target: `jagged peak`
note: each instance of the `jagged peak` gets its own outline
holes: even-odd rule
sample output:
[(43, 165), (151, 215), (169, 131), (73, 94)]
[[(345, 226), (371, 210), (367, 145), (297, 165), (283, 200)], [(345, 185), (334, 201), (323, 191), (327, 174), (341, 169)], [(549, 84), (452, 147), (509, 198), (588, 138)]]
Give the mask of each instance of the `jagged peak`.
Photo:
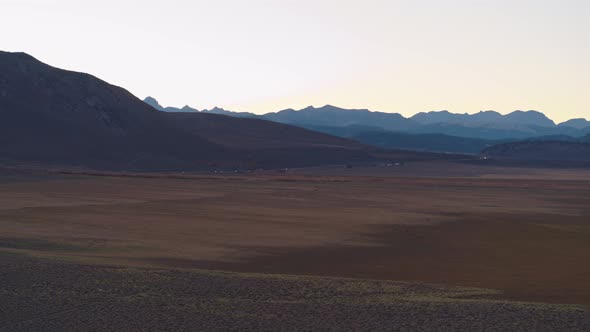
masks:
[(188, 105), (186, 105), (182, 107), (181, 110), (186, 111), (194, 111), (198, 112), (200, 110), (191, 107)]
[(160, 111), (163, 111), (164, 109), (165, 108), (161, 105), (159, 103), (154, 97), (148, 96), (143, 100), (146, 104), (147, 104)]
[(149, 96), (147, 96), (143, 101), (147, 103), (152, 103), (159, 104), (158, 100), (153, 97)]

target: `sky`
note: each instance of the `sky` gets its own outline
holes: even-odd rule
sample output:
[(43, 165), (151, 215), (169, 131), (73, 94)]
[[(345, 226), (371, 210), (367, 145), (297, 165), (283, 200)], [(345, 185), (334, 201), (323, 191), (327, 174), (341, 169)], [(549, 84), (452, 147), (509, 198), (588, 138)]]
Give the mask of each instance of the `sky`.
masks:
[(115, 85), (123, 86), (139, 98), (153, 96), (166, 106), (190, 106), (201, 109), (217, 106), (236, 111), (261, 113), (329, 104), (347, 108), (366, 108), (409, 116), (422, 111), (447, 110), (458, 113), (474, 113), (484, 109), (507, 113), (518, 109), (542, 111), (557, 122), (579, 117), (590, 118), (590, 0), (299, 0), (169, 0), (165, 1), (135, 0), (0, 0), (0, 50), (27, 52), (42, 61), (61, 68), (90, 73)]

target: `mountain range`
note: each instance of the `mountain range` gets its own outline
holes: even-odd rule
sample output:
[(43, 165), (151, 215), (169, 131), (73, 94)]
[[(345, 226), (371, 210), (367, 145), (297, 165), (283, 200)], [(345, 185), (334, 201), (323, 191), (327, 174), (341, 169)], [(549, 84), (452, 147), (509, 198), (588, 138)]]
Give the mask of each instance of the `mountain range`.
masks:
[(528, 141), (504, 143), (492, 146), (485, 149), (481, 152), (482, 156), (495, 162), (499, 162), (507, 164), (511, 164), (515, 163), (519, 165), (528, 164), (542, 164), (546, 166), (581, 166), (586, 167), (590, 166), (590, 134), (577, 142), (555, 141)]
[(404, 158), (440, 158), (437, 155), (381, 150), (349, 140), (301, 128), (260, 119), (250, 119), (213, 114), (220, 111), (216, 109), (205, 112), (162, 112), (140, 100), (124, 89), (110, 84), (88, 74), (63, 70), (49, 66), (24, 53), (0, 52), (0, 143), (0, 161), (5, 163), (50, 165), (102, 169), (129, 170), (190, 170), (220, 168), (271, 168)]
[[(590, 133), (590, 121), (583, 119), (574, 119), (558, 124), (546, 117), (543, 113), (536, 111), (517, 111), (504, 115), (494, 111), (483, 111), (473, 114), (459, 114), (443, 111), (422, 112), (408, 118), (396, 113), (377, 112), (366, 109), (345, 109), (330, 105), (326, 105), (318, 108), (310, 106), (300, 110), (289, 109), (260, 115), (244, 112), (233, 112), (219, 108), (201, 111), (205, 113), (213, 113), (239, 117), (257, 118), (309, 128), (314, 127), (361, 127), (374, 129), (417, 134), (442, 134), (455, 136), (490, 140), (519, 139), (552, 135), (564, 135), (579, 137)], [(181, 109), (161, 107), (154, 98), (148, 97), (145, 101), (157, 109), (164, 111), (200, 111), (186, 106)]]
[[(403, 160), (455, 159), (455, 155), (408, 151), (413, 150), (478, 153), (483, 149), (485, 154), (502, 158), (515, 158), (513, 151), (522, 151), (521, 156), (539, 155), (541, 160), (550, 156), (571, 160), (580, 160), (574, 154), (586, 154), (589, 128), (585, 119), (574, 119), (557, 125), (541, 113), (533, 111), (516, 112), (506, 115), (488, 111), (471, 115), (442, 112), (420, 113), (408, 119), (396, 113), (374, 112), (364, 109), (350, 110), (328, 105), (319, 108), (309, 107), (298, 111), (291, 109), (260, 115), (233, 112), (218, 108), (200, 111), (188, 106), (182, 108), (162, 107), (153, 97), (142, 101), (124, 89), (110, 84), (88, 74), (54, 68), (24, 53), (0, 52), (0, 162), (4, 164), (31, 164), (119, 170), (166, 170), (241, 169), (295, 167), (325, 164)], [(519, 150), (517, 143), (528, 149)], [(501, 149), (502, 145), (516, 148)]]
[(259, 115), (243, 112), (233, 112), (219, 108), (200, 111), (186, 106), (181, 109), (161, 106), (154, 98), (148, 97), (144, 101), (160, 111), (177, 112), (185, 111), (220, 114), (243, 118), (258, 118), (280, 123), (289, 124), (332, 135), (350, 139), (381, 148), (476, 154), (493, 145), (509, 142), (527, 140), (536, 140), (577, 141), (580, 136), (590, 133), (590, 122), (584, 119), (573, 119), (557, 125), (542, 113), (535, 111), (517, 111), (504, 115), (494, 111), (484, 111), (473, 114), (457, 114), (446, 111), (428, 112), (419, 113), (409, 118), (396, 113), (375, 112), (365, 109), (344, 109), (329, 105), (318, 108), (310, 106), (300, 110), (287, 109), (282, 111)]
[(257, 118), (258, 116), (252, 113), (242, 112), (236, 112), (228, 111), (222, 108), (215, 107), (210, 110), (202, 110), (200, 111), (191, 107), (187, 105), (181, 108), (171, 107), (162, 107), (157, 100), (149, 96), (144, 99), (144, 102), (156, 109), (156, 110), (166, 112), (196, 112), (214, 114), (248, 118)]

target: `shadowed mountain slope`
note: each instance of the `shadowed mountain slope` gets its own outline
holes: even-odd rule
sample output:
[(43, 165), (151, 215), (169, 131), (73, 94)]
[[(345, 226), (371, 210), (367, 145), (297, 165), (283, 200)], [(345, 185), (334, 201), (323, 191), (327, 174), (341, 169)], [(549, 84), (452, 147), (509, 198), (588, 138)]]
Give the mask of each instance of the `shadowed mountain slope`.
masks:
[(500, 160), (527, 161), (540, 162), (555, 162), (576, 164), (583, 165), (590, 165), (590, 144), (584, 142), (588, 138), (584, 138), (581, 142), (545, 141), (532, 141), (516, 142), (496, 145), (482, 151), (482, 154), (488, 157)]
[(303, 125), (303, 127), (313, 130), (340, 137), (347, 138), (369, 145), (386, 149), (398, 149), (435, 152), (452, 153), (478, 154), (485, 148), (497, 144), (509, 141), (510, 140), (491, 140), (436, 134), (424, 133), (424, 134), (390, 131), (374, 127), (353, 125), (343, 127)]
[(45, 64), (26, 54), (0, 52), (0, 132), (0, 159), (8, 161), (113, 169), (196, 169), (212, 167), (238, 167), (245, 164), (273, 167), (287, 167), (359, 160), (373, 160), (372, 149), (355, 142), (299, 128), (257, 119), (242, 119), (198, 112), (159, 112), (120, 87), (113, 86), (90, 75), (58, 69)]

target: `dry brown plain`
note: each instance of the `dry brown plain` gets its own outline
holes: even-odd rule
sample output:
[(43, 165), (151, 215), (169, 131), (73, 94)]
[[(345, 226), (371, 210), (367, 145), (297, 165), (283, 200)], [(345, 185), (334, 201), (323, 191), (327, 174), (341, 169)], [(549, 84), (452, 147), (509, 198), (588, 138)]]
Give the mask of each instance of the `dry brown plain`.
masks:
[(590, 170), (514, 169), (441, 163), (437, 164), (410, 164), (400, 168), (294, 170), (284, 174), (274, 173), (239, 175), (159, 175), (93, 176), (78, 174), (48, 174), (41, 172), (2, 171), (0, 178), (0, 251), (88, 263), (149, 267), (197, 268), (247, 272), (314, 275), (421, 282), (502, 290), (501, 299), (590, 305)]

